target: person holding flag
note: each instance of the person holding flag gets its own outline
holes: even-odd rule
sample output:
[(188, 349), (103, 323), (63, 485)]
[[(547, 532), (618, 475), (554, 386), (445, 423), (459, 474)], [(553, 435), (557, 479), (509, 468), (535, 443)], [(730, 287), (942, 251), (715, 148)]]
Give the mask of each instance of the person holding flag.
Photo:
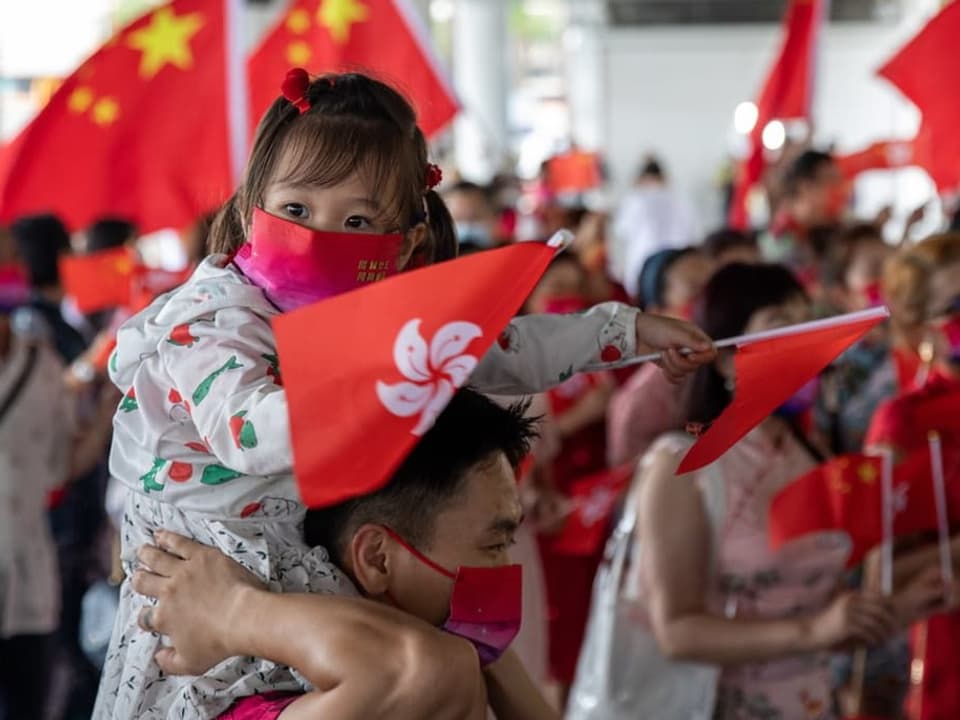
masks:
[[(767, 370), (766, 378), (752, 377), (745, 359), (760, 342), (722, 355), (694, 375), (686, 416), (712, 424), (690, 454), (690, 439), (681, 435), (663, 435), (643, 459), (628, 496), (625, 514), (611, 541), (594, 589), (594, 604), (567, 716), (572, 720), (649, 717), (738, 718), (760, 711), (765, 717), (834, 718), (828, 660), (832, 649), (848, 642), (880, 643), (894, 632), (900, 620), (893, 604), (876, 594), (836, 593), (852, 544), (842, 532), (816, 533), (775, 554), (768, 548), (767, 523), (771, 499), (779, 489), (818, 462), (818, 455), (798, 429), (798, 412), (811, 400), (804, 387), (754, 428), (740, 421), (737, 432), (729, 428), (738, 412), (741, 420), (766, 394), (783, 398), (778, 377), (794, 374), (798, 388), (805, 381), (796, 370), (806, 359), (775, 356), (774, 341), (753, 354)], [(714, 337), (768, 332), (809, 319), (812, 307), (800, 283), (783, 266), (732, 264), (718, 271), (707, 285), (694, 317)], [(815, 346), (837, 344), (822, 335), (791, 355), (813, 355)], [(820, 367), (844, 348), (833, 347), (820, 358)], [(843, 341), (848, 345), (873, 325), (866, 324)], [(778, 339), (799, 342), (801, 333)]]
[[(888, 267), (884, 280), (884, 291), (896, 319), (903, 326), (914, 330), (923, 337), (931, 359), (922, 387), (904, 393), (880, 406), (867, 432), (866, 446), (877, 448), (892, 448), (899, 462), (928, 451), (930, 432), (937, 432), (946, 454), (955, 454), (960, 448), (960, 234), (949, 233), (931, 237), (901, 252)], [(954, 612), (935, 616), (913, 628), (911, 640), (914, 667), (919, 670), (911, 676), (912, 686), (907, 702), (907, 712), (911, 720), (946, 718), (960, 716), (960, 685), (955, 671), (960, 630), (960, 614)], [(910, 556), (896, 560), (898, 567), (916, 564)], [(956, 467), (947, 467), (948, 483), (956, 472)], [(929, 483), (930, 477), (921, 477), (916, 482)], [(947, 492), (952, 497), (956, 490), (948, 485)]]
[[(320, 377), (339, 384), (334, 365), (319, 358), (279, 359), (273, 324), (280, 314), (367, 286), (372, 292), (385, 277), (455, 257), (456, 240), (449, 214), (434, 188), (441, 180), (439, 169), (427, 162), (427, 146), (410, 105), (391, 87), (358, 73), (310, 78), (302, 68), (288, 72), (281, 93), (260, 122), (243, 184), (221, 211), (211, 232), (211, 247), (219, 253), (206, 259), (182, 288), (163, 296), (121, 328), (109, 365), (111, 378), (126, 395), (116, 415), (110, 470), (129, 490), (122, 534), (125, 569), (130, 576), (137, 548), (162, 526), (220, 547), (260, 577), (287, 591), (353, 593), (350, 583), (327, 559), (325, 551), (306, 547), (298, 530), (308, 498), (299, 493), (292, 474), (291, 421), (323, 406), (292, 412), (283, 385)], [(514, 394), (543, 390), (588, 365), (619, 360), (649, 350), (662, 351), (664, 371), (678, 378), (714, 356), (711, 341), (690, 323), (641, 314), (625, 306), (609, 302), (580, 315), (527, 317), (515, 320), (478, 364), (448, 355), (464, 338), (424, 353), (462, 383), (468, 377), (483, 392)], [(165, 680), (153, 657), (160, 644), (136, 626), (142, 604), (126, 582), (93, 718), (138, 718), (160, 713), (202, 719), (224, 711), (235, 698), (271, 689), (298, 690), (302, 685), (287, 669), (265, 661), (234, 658), (203, 678)], [(426, 395), (416, 350), (425, 342), (414, 326), (394, 351), (408, 381), (383, 386), (381, 400), (403, 416), (421, 412), (422, 432), (435, 416), (440, 396)], [(363, 350), (342, 337), (330, 337), (328, 349), (343, 357)], [(310, 452), (323, 456), (325, 438), (310, 434)], [(341, 464), (327, 481), (334, 490), (348, 471)], [(360, 335), (354, 342), (381, 342), (384, 338)], [(439, 389), (450, 393), (450, 380), (442, 381)], [(453, 298), (436, 298), (441, 308)], [(347, 411), (359, 422), (356, 406)]]

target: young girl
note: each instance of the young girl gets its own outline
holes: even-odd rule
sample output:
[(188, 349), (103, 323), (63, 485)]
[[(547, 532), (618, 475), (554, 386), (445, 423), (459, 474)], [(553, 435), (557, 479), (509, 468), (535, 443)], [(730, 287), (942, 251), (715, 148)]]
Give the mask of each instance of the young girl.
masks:
[[(223, 550), (277, 590), (352, 594), (354, 590), (321, 548), (305, 548), (299, 531), (304, 511), (293, 479), (286, 406), (270, 322), (277, 314), (397, 272), (454, 257), (456, 240), (449, 214), (433, 188), (440, 172), (427, 162), (427, 145), (410, 106), (394, 89), (360, 74), (328, 75), (310, 81), (303, 70), (292, 70), (259, 126), (243, 184), (221, 211), (210, 236), (214, 255), (206, 259), (183, 287), (158, 299), (121, 329), (109, 372), (125, 395), (116, 416), (110, 471), (129, 489), (122, 534), (123, 558), (129, 576), (136, 551), (158, 527), (176, 531)], [(470, 383), (485, 391), (512, 394), (536, 391), (591, 363), (667, 347), (664, 369), (678, 377), (712, 354), (708, 338), (690, 325), (638, 314), (625, 306), (606, 303), (581, 316), (532, 318), (515, 321), (474, 373)], [(93, 718), (213, 718), (238, 698), (269, 690), (298, 690), (302, 686), (289, 668), (251, 658), (232, 658), (200, 678), (168, 678), (160, 672), (153, 658), (161, 639), (138, 630), (137, 619), (146, 604), (125, 584)], [(683, 359), (679, 346), (695, 347), (702, 354)]]

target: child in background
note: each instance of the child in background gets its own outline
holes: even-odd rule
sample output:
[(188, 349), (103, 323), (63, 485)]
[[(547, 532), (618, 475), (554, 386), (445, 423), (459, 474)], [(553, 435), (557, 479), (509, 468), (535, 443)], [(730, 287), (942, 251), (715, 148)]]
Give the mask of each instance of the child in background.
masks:
[[(261, 119), (242, 186), (221, 211), (212, 229), (211, 248), (216, 253), (202, 262), (186, 285), (160, 298), (122, 327), (110, 366), (111, 377), (125, 395), (116, 416), (110, 471), (129, 489), (122, 532), (122, 555), (129, 576), (136, 549), (164, 527), (221, 549), (277, 590), (353, 594), (354, 589), (321, 549), (304, 546), (300, 531), (304, 511), (293, 476), (286, 403), (270, 322), (277, 314), (357, 287), (387, 275), (455, 257), (456, 239), (449, 213), (434, 189), (440, 172), (428, 163), (426, 142), (409, 104), (392, 88), (360, 74), (328, 75), (311, 81), (304, 70), (292, 70), (283, 85), (283, 94)], [(709, 340), (689, 324), (644, 315), (612, 302), (575, 317), (532, 317), (514, 321), (474, 373), (470, 382), (483, 391), (513, 394), (535, 391), (556, 383), (590, 363), (664, 349), (664, 368), (678, 377), (714, 355)], [(213, 718), (238, 698), (272, 690), (301, 690), (304, 684), (287, 668), (252, 658), (231, 658), (200, 678), (167, 678), (153, 660), (161, 640), (137, 628), (144, 603), (125, 581), (94, 718)], [(680, 346), (691, 346), (699, 353), (684, 358)]]

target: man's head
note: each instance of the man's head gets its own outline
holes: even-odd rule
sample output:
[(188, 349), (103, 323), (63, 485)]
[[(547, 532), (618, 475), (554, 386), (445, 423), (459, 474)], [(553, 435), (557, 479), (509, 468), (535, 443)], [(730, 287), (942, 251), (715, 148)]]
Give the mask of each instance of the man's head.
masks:
[(26, 270), (29, 284), (35, 289), (52, 289), (60, 286), (60, 278), (58, 264), (60, 256), (70, 252), (70, 240), (68, 232), (60, 220), (52, 215), (44, 214), (24, 217), (14, 222), (11, 228), (19, 256)]
[(636, 175), (636, 184), (642, 187), (661, 186), (667, 181), (660, 161), (655, 156), (648, 156), (641, 162)]
[(94, 223), (86, 230), (84, 252), (91, 253), (121, 247), (133, 242), (137, 236), (137, 230), (135, 225), (127, 220), (119, 218), (104, 217)]
[(787, 169), (783, 179), (784, 200), (785, 205), (794, 221), (804, 228), (827, 225), (837, 222), (841, 217), (849, 199), (849, 189), (836, 162), (828, 153), (812, 150), (808, 150), (799, 155)]
[(466, 181), (461, 181), (454, 185), (442, 195), (455, 223), (459, 245), (472, 246), (467, 249), (486, 249), (496, 243), (496, 212), (490, 192), (482, 186)]
[(508, 551), (522, 515), (516, 488), (515, 469), (530, 447), (535, 421), (524, 417), (524, 406), (504, 408), (470, 389), (460, 391), (382, 490), (323, 509), (308, 510), (304, 531), (307, 544), (326, 546), (335, 561), (368, 597), (387, 601), (437, 626), (445, 622), (453, 582), (415, 557), (393, 533), (441, 567), (453, 573), (460, 567), (492, 567), (509, 564)]

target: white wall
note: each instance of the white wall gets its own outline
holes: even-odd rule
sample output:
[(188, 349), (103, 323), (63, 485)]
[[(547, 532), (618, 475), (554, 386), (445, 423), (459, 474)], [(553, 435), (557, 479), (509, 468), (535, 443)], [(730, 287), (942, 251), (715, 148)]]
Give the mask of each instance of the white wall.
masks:
[[(654, 150), (663, 159), (676, 187), (696, 206), (707, 228), (721, 219), (720, 196), (715, 188), (718, 172), (733, 143), (732, 116), (736, 103), (754, 98), (777, 50), (780, 30), (776, 25), (754, 26), (705, 26), (607, 30), (604, 52), (607, 110), (604, 148), (618, 189), (626, 187), (642, 154)], [(815, 107), (816, 141), (821, 144), (836, 142), (839, 150), (858, 150), (873, 140), (913, 136), (919, 119), (916, 110), (885, 81), (875, 76), (874, 71), (914, 33), (931, 11), (920, 1), (902, 22), (895, 24), (830, 24), (822, 39)], [(867, 174), (857, 188), (858, 212), (869, 213), (897, 197), (899, 214), (928, 198), (933, 187), (919, 169), (899, 172)]]

